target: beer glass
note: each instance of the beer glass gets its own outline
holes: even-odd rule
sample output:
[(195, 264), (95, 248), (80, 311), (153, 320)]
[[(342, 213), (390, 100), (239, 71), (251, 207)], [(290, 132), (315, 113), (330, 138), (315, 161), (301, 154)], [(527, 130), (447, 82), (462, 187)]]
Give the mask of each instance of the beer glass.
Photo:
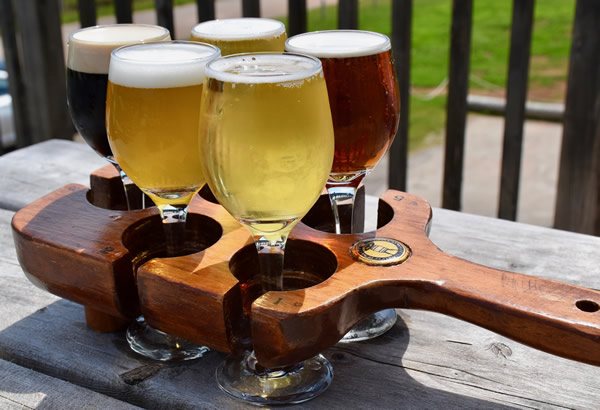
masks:
[(251, 52), (284, 52), (284, 44), (287, 37), (284, 24), (280, 21), (266, 18), (234, 18), (232, 19), (214, 20), (201, 23), (193, 27), (191, 34), (191, 40), (212, 44), (220, 48), (223, 56), (231, 54)]
[(76, 31), (70, 35), (68, 43), (67, 74), (67, 100), (71, 116), (76, 129), (89, 146), (115, 166), (119, 172), (123, 182), (128, 208), (132, 209), (140, 207), (142, 196), (133, 197), (133, 193), (139, 192), (131, 189), (135, 187), (115, 160), (107, 139), (105, 123), (105, 111), (110, 55), (113, 49), (129, 44), (154, 42), (170, 40), (169, 30), (159, 26), (136, 24), (114, 24), (87, 28)]
[[(211, 45), (199, 43), (175, 41), (126, 46), (113, 51), (110, 61), (106, 111), (109, 143), (116, 160), (139, 188), (154, 201), (160, 212), (166, 237), (166, 256), (179, 256), (184, 249), (185, 224), (188, 204), (205, 182), (198, 153), (195, 148), (198, 144), (198, 125), (205, 66), (207, 62), (219, 56), (219, 49)], [(164, 337), (156, 337), (156, 333), (136, 323), (128, 329), (127, 337), (132, 349), (139, 353), (157, 360), (195, 359), (205, 353), (207, 348), (191, 344), (160, 332)]]
[[(387, 151), (396, 133), (399, 119), (399, 94), (391, 50), (391, 42), (387, 36), (373, 32), (354, 30), (333, 30), (305, 33), (292, 37), (286, 41), (286, 50), (311, 55), (321, 59), (326, 80), (335, 133), (335, 152), (333, 166), (327, 182), (327, 187), (335, 220), (336, 234), (352, 233), (352, 219), (341, 219), (340, 207), (349, 206), (353, 210), (356, 191), (363, 179)], [(359, 323), (341, 341), (360, 341), (379, 336), (391, 328), (397, 319), (394, 309), (387, 309), (370, 316)]]
[[(253, 236), (258, 254), (262, 291), (283, 290), (283, 260), (286, 241), (290, 231), (310, 209), (324, 187), (332, 163), (334, 140), (326, 87), (320, 61), (312, 57), (292, 54), (260, 53), (256, 54), (236, 54), (213, 61), (207, 65), (200, 124), (200, 150), (204, 172), (211, 190), (227, 211), (249, 230)], [(217, 380), (221, 389), (234, 397), (257, 404), (266, 405), (302, 402), (318, 395), (328, 387), (332, 378), (332, 370), (328, 361), (320, 355), (298, 364), (284, 368), (268, 369), (257, 364), (253, 352), (247, 350), (241, 357), (231, 356), (217, 370)]]

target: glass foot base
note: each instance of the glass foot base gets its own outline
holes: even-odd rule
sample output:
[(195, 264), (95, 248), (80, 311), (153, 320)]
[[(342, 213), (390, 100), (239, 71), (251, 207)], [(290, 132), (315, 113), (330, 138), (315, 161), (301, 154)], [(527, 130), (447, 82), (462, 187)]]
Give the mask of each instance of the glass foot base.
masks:
[(381, 336), (393, 327), (397, 319), (397, 315), (395, 309), (386, 309), (369, 316), (359, 322), (339, 341), (345, 343), (364, 341)]
[(126, 338), (132, 350), (139, 354), (154, 360), (166, 362), (171, 362), (195, 359), (201, 357), (210, 350), (204, 346), (199, 346), (185, 340), (165, 333), (148, 325), (141, 315), (127, 328)]
[(331, 383), (333, 378), (333, 370), (331, 365), (325, 357), (319, 355), (284, 370), (258, 370), (255, 356), (253, 352), (246, 352), (242, 358), (229, 357), (216, 369), (216, 377), (219, 387), (226, 393), (235, 398), (254, 405), (265, 406), (300, 403), (315, 398), (325, 391)]

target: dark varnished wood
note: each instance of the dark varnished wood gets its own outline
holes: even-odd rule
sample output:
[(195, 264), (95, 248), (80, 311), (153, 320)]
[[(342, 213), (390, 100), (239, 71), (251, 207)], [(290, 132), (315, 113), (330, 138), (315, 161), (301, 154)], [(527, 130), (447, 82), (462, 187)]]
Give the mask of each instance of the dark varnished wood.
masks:
[(600, 77), (600, 6), (600, 2), (589, 0), (578, 0), (576, 4), (573, 28), (565, 109), (554, 227), (587, 234), (600, 235), (600, 160)]
[(464, 157), (464, 146), (467, 110), (467, 98), (469, 82), (470, 58), (473, 0), (453, 0), (451, 32), (448, 94), (446, 108), (446, 131), (442, 207), (454, 210), (461, 210), (462, 181)]
[[(154, 209), (130, 212), (98, 208), (89, 203), (86, 187), (70, 184), (17, 212), (12, 222), (18, 258), (30, 280), (53, 293), (86, 305), (87, 310), (97, 311), (118, 319), (131, 319), (141, 310), (150, 324), (162, 330), (225, 352), (234, 351), (243, 346), (246, 332), (251, 329), (254, 348), (261, 363), (271, 367), (281, 366), (307, 358), (333, 345), (361, 318), (382, 308), (395, 307), (429, 310), (460, 318), (550, 353), (600, 366), (600, 292), (545, 279), (484, 267), (444, 253), (429, 240), (426, 233), (432, 217), (430, 205), (421, 198), (397, 191), (387, 191), (379, 203), (379, 230), (358, 235), (336, 235), (314, 229), (301, 222), (290, 236), (286, 269), (316, 285), (301, 289), (268, 293), (258, 298), (244, 311), (243, 297), (252, 298), (245, 290), (257, 271), (250, 235), (224, 209), (210, 200), (207, 193), (192, 200), (189, 217), (191, 241), (198, 242), (203, 250), (175, 258), (159, 258), (160, 222)], [(367, 266), (352, 259), (348, 250), (356, 240), (375, 236), (393, 238), (408, 244), (412, 254), (404, 264), (390, 267)], [(134, 266), (137, 266), (137, 294), (134, 284)]]
[(410, 85), (411, 44), (413, 0), (393, 0), (392, 5), (392, 32), (391, 39), (393, 46), (394, 61), (400, 95), (400, 118), (398, 130), (389, 151), (390, 158), (388, 171), (389, 177), (389, 188), (406, 191), (407, 181), (409, 129)]
[(517, 204), (520, 178), (525, 112), (528, 84), (528, 76), (535, 0), (514, 0), (513, 5), (513, 12), (511, 34), (511, 41), (507, 84), (506, 85), (506, 102), (505, 125), (503, 142), (501, 182), (498, 212), (498, 217), (515, 221), (517, 214)]

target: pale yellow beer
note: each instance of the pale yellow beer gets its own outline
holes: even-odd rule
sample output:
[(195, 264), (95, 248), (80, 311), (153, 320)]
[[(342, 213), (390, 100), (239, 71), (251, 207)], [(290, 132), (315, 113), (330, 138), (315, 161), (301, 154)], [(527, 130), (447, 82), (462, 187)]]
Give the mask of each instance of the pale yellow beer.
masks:
[(214, 46), (188, 42), (168, 42), (120, 48), (113, 53), (110, 64), (107, 100), (107, 129), (111, 148), (117, 161), (130, 178), (158, 204), (186, 205), (205, 182), (197, 150), (199, 117), (205, 64), (220, 54)]
[(287, 37), (284, 24), (276, 20), (264, 18), (237, 18), (233, 19), (214, 20), (201, 23), (192, 28), (191, 41), (198, 41), (215, 45), (220, 49), (223, 56), (239, 53), (256, 52), (283, 52)]
[(333, 129), (326, 88), (320, 62), (315, 58), (290, 54), (257, 54), (232, 56), (214, 61), (207, 66), (207, 80), (204, 91), (200, 125), (200, 150), (205, 173), (209, 186), (221, 204), (237, 219), (251, 228), (255, 234), (266, 235), (287, 232), (306, 214), (323, 189), (332, 165), (334, 144)]

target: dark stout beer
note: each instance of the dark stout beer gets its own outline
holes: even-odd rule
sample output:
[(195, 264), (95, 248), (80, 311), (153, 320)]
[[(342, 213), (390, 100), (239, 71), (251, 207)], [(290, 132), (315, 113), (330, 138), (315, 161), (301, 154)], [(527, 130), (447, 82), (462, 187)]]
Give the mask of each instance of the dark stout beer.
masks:
[(93, 74), (80, 72), (67, 68), (67, 95), (71, 117), (76, 129), (90, 147), (94, 149), (98, 154), (104, 157), (113, 157), (108, 141), (105, 126), (105, 108), (108, 73), (104, 74)]
[(171, 37), (167, 29), (158, 26), (131, 24), (98, 26), (77, 31), (70, 36), (68, 47), (67, 78), (67, 96), (70, 113), (76, 129), (87, 143), (101, 156), (112, 160), (112, 153), (108, 141), (105, 126), (105, 111), (109, 61), (112, 50), (126, 44), (139, 43), (167, 40)]

